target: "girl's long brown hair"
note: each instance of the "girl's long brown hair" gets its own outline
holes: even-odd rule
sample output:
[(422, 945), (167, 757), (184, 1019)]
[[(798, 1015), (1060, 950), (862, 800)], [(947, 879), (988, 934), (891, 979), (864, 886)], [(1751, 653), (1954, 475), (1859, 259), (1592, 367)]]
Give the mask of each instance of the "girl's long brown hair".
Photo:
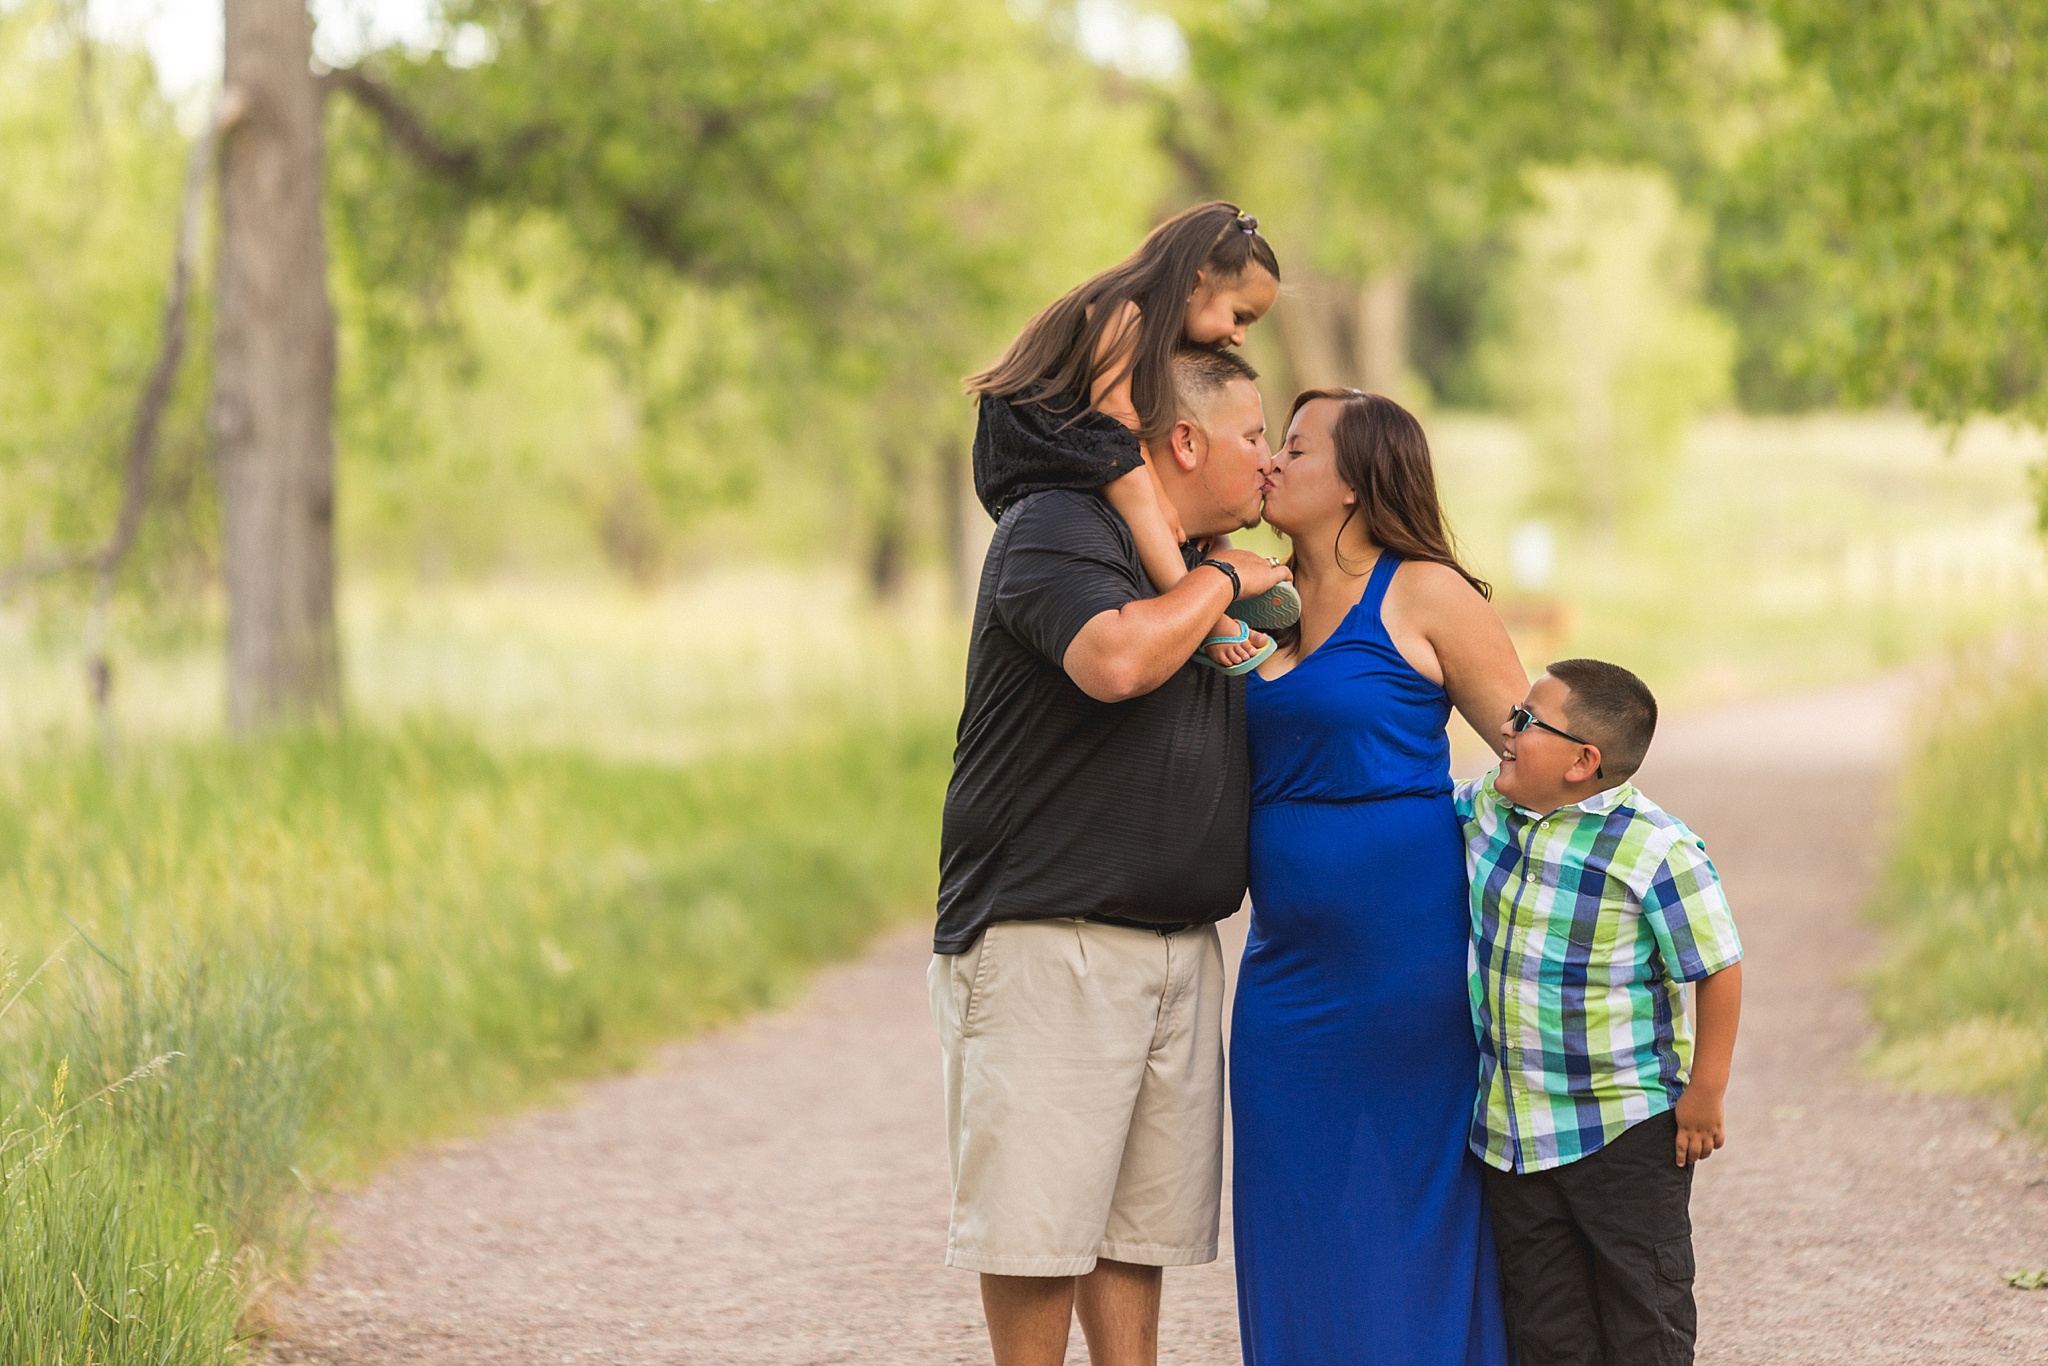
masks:
[(1490, 601), (1492, 586), (1472, 573), (1460, 560), (1443, 512), (1426, 436), (1419, 421), (1402, 406), (1386, 396), (1349, 389), (1313, 389), (1302, 392), (1294, 400), (1289, 422), (1310, 402), (1329, 400), (1342, 405), (1332, 429), (1338, 478), (1358, 496), (1338, 532), (1338, 543), (1353, 518), (1363, 516), (1366, 534), (1376, 545), (1405, 559), (1430, 561), (1453, 569)]
[(1130, 375), (1132, 401), (1144, 439), (1157, 439), (1172, 427), (1175, 416), (1170, 374), (1170, 357), (1181, 342), (1186, 306), (1201, 272), (1212, 283), (1236, 280), (1254, 263), (1279, 279), (1277, 256), (1257, 230), (1257, 220), (1230, 203), (1215, 201), (1191, 208), (1157, 227), (1127, 260), (1081, 284), (1032, 319), (996, 364), (965, 379), (968, 392), (1040, 404), (1059, 412), (1086, 410), (1092, 400), (1097, 351), (1104, 333), (1125, 302), (1136, 302), (1140, 311), (1138, 337), (1111, 381)]

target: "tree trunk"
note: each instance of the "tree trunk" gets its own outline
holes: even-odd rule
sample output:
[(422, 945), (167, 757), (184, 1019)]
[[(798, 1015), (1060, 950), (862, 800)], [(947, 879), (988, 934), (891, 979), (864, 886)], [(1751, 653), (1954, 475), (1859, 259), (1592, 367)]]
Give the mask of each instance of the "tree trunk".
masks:
[(1411, 272), (1403, 267), (1378, 273), (1363, 286), (1358, 299), (1355, 341), (1361, 388), (1406, 402), (1408, 383), (1408, 316)]
[(868, 567), (869, 586), (875, 600), (884, 603), (893, 602), (900, 596), (905, 578), (906, 542), (907, 531), (903, 495), (903, 461), (894, 445), (885, 445), (880, 452), (881, 485), (873, 513), (873, 537)]
[(1312, 276), (1297, 292), (1283, 298), (1274, 311), (1278, 338), (1285, 353), (1292, 383), (1296, 389), (1350, 387), (1356, 380), (1339, 347), (1343, 321), (1337, 286), (1332, 281)]
[(936, 483), (944, 522), (949, 602), (956, 614), (972, 611), (977, 584), (967, 533), (968, 505), (973, 496), (967, 462), (958, 437), (949, 435), (940, 439), (936, 448)]
[(230, 726), (243, 733), (278, 722), (339, 719), (341, 702), (334, 604), (334, 465), (331, 427), (335, 365), (334, 321), (327, 294), (323, 214), (323, 136), (320, 92), (310, 67), (310, 22), (302, 0), (225, 0), (225, 89), (244, 101), (246, 110), (221, 149), (220, 229), (212, 423), (223, 519), (223, 561), (228, 600), (228, 697)]

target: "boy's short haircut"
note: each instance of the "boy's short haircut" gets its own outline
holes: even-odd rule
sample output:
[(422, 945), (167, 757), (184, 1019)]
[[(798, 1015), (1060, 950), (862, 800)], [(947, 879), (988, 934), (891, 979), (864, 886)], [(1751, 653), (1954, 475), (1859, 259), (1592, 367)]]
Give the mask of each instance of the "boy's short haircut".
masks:
[(1658, 711), (1654, 695), (1636, 675), (1619, 665), (1592, 659), (1572, 659), (1550, 663), (1545, 671), (1571, 690), (1563, 705), (1570, 727), (1598, 747), (1608, 780), (1625, 781), (1640, 769), (1655, 733)]
[(1237, 353), (1217, 347), (1184, 344), (1176, 350), (1171, 361), (1173, 387), (1180, 413), (1184, 416), (1192, 409), (1205, 409), (1209, 402), (1235, 381), (1256, 383), (1259, 373)]

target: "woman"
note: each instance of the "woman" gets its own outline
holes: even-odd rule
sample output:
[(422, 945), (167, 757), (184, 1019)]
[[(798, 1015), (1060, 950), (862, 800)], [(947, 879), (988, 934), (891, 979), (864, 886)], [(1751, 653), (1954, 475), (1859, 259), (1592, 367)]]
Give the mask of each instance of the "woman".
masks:
[(1478, 1168), (1466, 1145), (1479, 1066), (1466, 989), (1469, 920), (1462, 841), (1452, 806), (1446, 725), (1452, 706), (1492, 741), (1528, 680), (1480, 582), (1459, 565), (1444, 525), (1426, 440), (1416, 419), (1387, 397), (1316, 389), (1298, 397), (1266, 503), (1266, 521), (1291, 539), (1303, 620), (1248, 685), (1247, 712), (1252, 768), (1251, 929), (1237, 990), (1229, 1063), (1235, 1140), (1234, 1213), (1242, 1340), (1246, 1366), (1507, 1366), (1509, 1357)]

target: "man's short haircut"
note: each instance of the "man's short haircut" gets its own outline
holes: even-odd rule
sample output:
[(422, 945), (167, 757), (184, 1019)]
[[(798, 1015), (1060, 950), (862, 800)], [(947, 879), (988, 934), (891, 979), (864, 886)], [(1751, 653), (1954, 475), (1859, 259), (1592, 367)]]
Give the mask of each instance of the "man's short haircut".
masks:
[(1259, 373), (1236, 352), (1213, 347), (1185, 343), (1175, 351), (1172, 360), (1172, 377), (1178, 415), (1184, 418), (1203, 410), (1234, 381), (1256, 383)]
[(1571, 690), (1563, 705), (1569, 728), (1599, 748), (1607, 779), (1623, 782), (1640, 769), (1655, 733), (1658, 711), (1654, 695), (1634, 673), (1609, 662), (1583, 658), (1558, 661), (1547, 666), (1547, 672)]

